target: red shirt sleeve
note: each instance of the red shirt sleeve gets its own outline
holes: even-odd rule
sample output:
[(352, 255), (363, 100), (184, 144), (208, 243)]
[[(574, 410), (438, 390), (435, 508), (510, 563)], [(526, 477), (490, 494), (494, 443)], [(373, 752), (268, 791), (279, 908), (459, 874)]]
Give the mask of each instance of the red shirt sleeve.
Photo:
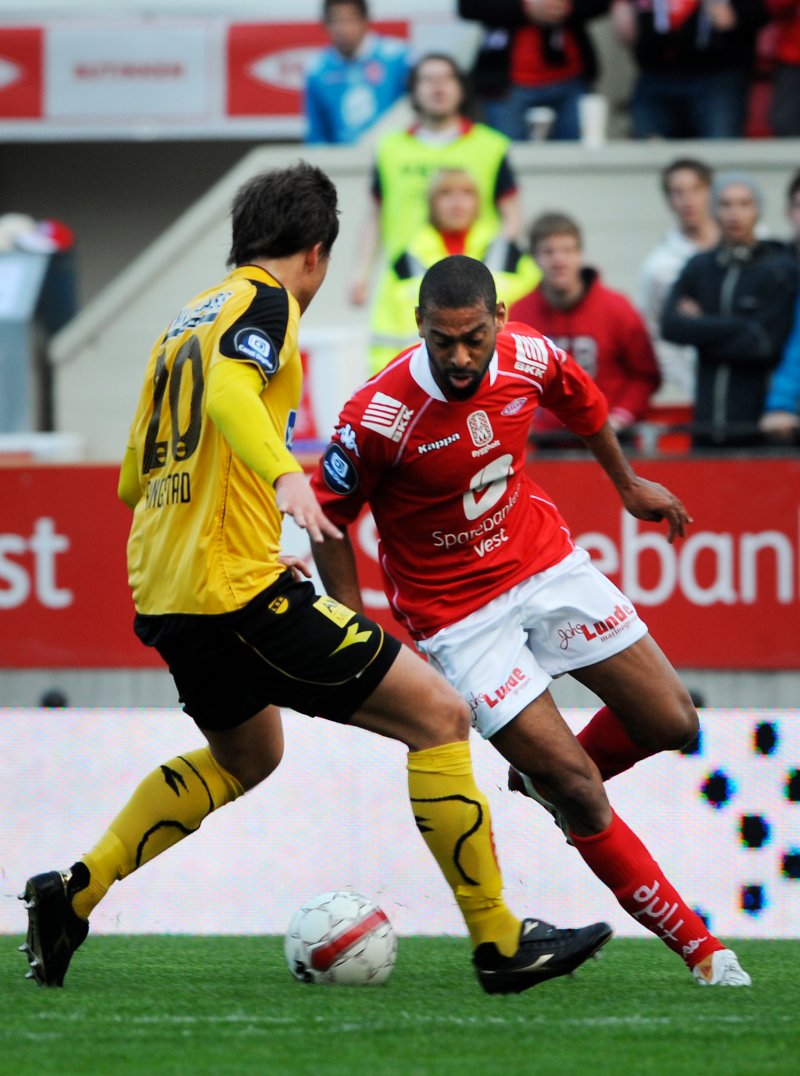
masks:
[[(593, 380), (572, 358), (568, 353), (559, 348), (547, 336), (541, 336), (551, 358), (542, 380), (541, 405), (554, 413), (570, 431), (580, 436), (593, 434), (603, 426), (608, 416), (608, 406), (605, 398)], [(511, 323), (506, 326), (507, 331), (514, 333), (515, 329), (530, 336), (531, 329), (526, 325), (515, 325)]]

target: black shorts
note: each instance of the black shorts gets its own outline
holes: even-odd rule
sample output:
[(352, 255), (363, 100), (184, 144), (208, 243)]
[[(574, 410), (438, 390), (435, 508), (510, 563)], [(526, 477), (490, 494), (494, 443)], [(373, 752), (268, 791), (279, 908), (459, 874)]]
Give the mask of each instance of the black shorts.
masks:
[(184, 709), (202, 729), (223, 730), (236, 727), (270, 704), (346, 723), (381, 682), (397, 656), (402, 644), (370, 619), (317, 592), (310, 582), (296, 582), (288, 570), (271, 586), (238, 611), (215, 615), (136, 615), (134, 629), (145, 645), (155, 647), (169, 666)]

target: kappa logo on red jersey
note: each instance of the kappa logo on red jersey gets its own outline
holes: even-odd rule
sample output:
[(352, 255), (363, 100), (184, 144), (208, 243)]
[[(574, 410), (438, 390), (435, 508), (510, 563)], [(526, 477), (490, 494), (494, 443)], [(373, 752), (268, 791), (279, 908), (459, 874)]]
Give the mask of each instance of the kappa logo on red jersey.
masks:
[(549, 363), (549, 352), (543, 339), (524, 336), (512, 333), (516, 348), (516, 358), (514, 366), (517, 370), (537, 376), (542, 376), (547, 370)]
[(363, 414), (361, 425), (374, 431), (395, 442), (400, 440), (414, 412), (399, 401), (380, 391), (375, 393)]

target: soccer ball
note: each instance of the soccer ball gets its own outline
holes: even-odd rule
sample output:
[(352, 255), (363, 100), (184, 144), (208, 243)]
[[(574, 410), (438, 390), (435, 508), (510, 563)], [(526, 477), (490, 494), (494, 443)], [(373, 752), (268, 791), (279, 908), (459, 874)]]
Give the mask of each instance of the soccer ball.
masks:
[(292, 917), (284, 942), (284, 951), (290, 973), (301, 982), (347, 985), (378, 985), (386, 982), (395, 963), (397, 946), (397, 939), (391, 923), (384, 912), (372, 901), (363, 895), (346, 891), (332, 891), (321, 894), (306, 902)]

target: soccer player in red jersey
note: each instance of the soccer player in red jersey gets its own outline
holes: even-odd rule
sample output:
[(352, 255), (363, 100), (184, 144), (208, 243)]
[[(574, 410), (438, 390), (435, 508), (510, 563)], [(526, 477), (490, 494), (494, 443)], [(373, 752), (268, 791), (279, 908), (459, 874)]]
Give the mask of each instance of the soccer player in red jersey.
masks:
[[(457, 254), (435, 264), (422, 279), (417, 317), (422, 343), (404, 351), (346, 402), (333, 438), (311, 481), (328, 517), (343, 529), (354, 521), (365, 502), (370, 504), (379, 534), (379, 558), (391, 607), (423, 652), (469, 702), (474, 726), (509, 762), (524, 791), (549, 805), (586, 863), (613, 892), (623, 908), (680, 955), (701, 985), (749, 985), (750, 978), (676, 891), (644, 845), (610, 806), (602, 782), (661, 749), (681, 747), (695, 736), (699, 723), (690, 696), (628, 599), (591, 564), (588, 554), (576, 546), (554, 502), (524, 471), (528, 429), (537, 406), (550, 407), (573, 433), (581, 436), (615, 486), (626, 509), (638, 519), (667, 522), (669, 540), (682, 536), (691, 520), (682, 502), (665, 488), (634, 474), (608, 421), (606, 399), (571, 357), (524, 323), (507, 324), (491, 273), (481, 262)], [(312, 545), (327, 592), (354, 609), (362, 608), (352, 549), (347, 541)], [(568, 672), (606, 702), (576, 739), (547, 690), (552, 678)]]

